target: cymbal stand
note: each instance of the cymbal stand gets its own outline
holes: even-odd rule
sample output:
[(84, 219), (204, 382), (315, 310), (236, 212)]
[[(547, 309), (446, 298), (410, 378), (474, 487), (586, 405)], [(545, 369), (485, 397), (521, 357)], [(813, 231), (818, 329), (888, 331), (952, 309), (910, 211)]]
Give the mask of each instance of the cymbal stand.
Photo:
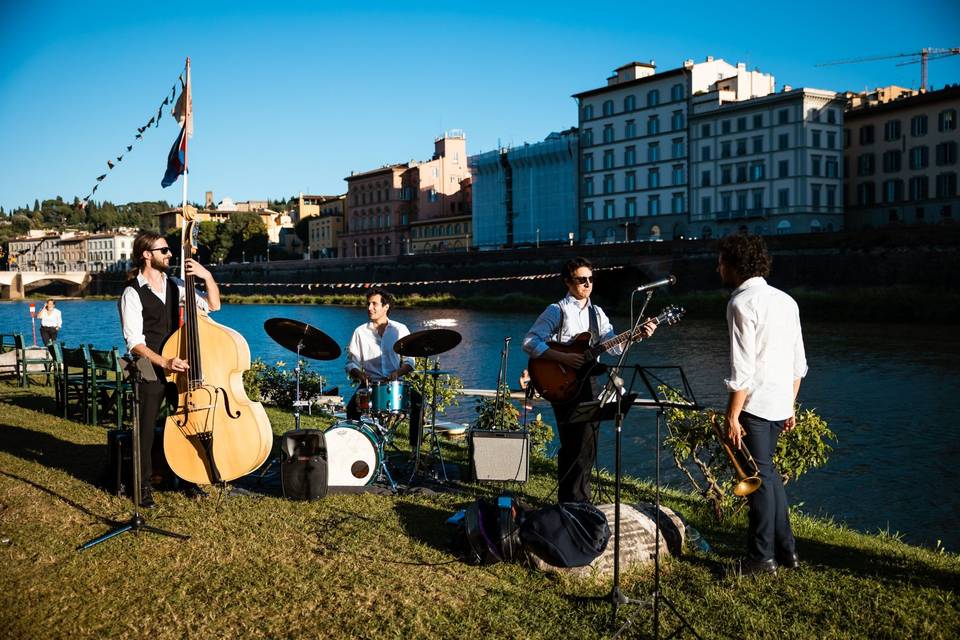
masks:
[(510, 336), (504, 337), (504, 347), (501, 356), (496, 391), (494, 413), (494, 429), (503, 429), (503, 422), (504, 416), (501, 409), (507, 398), (505, 393), (503, 392), (507, 374), (507, 363), (509, 348), (509, 344), (511, 340)]
[[(296, 383), (295, 390), (295, 399), (293, 403), (294, 411), (295, 431), (301, 431), (301, 407), (310, 405), (309, 400), (301, 401), (300, 396), (301, 370), (301, 361), (300, 354), (303, 344), (302, 340), (297, 343), (296, 358), (297, 356), (296, 366), (294, 370)], [(262, 482), (263, 479), (269, 475), (274, 475), (278, 473), (271, 468), (280, 461), (279, 454), (271, 459), (258, 478), (258, 482)]]
[[(439, 355), (434, 361), (433, 371), (429, 371), (429, 355), (424, 360), (424, 367), (422, 373), (423, 389), (425, 393), (428, 375), (432, 376), (432, 393), (430, 405), (432, 414), (431, 436), (432, 440), (431, 454), (435, 453), (440, 461), (440, 466), (444, 482), (449, 481), (436, 428), (436, 406), (437, 378), (439, 374)], [(420, 463), (425, 414), (422, 407), (420, 413), (419, 426), (413, 471), (410, 478), (411, 483), (420, 467)]]
[(156, 375), (151, 364), (144, 358), (138, 358), (127, 365), (127, 373), (130, 381), (133, 399), (131, 444), (132, 474), (132, 497), (133, 505), (130, 519), (111, 530), (78, 546), (76, 551), (83, 551), (121, 534), (129, 532), (137, 534), (142, 531), (174, 538), (184, 541), (188, 540), (190, 536), (169, 531), (147, 525), (144, 517), (139, 511), (141, 499), (141, 466), (140, 443), (140, 405), (139, 388), (143, 380), (143, 366), (149, 369), (148, 375), (155, 381)]

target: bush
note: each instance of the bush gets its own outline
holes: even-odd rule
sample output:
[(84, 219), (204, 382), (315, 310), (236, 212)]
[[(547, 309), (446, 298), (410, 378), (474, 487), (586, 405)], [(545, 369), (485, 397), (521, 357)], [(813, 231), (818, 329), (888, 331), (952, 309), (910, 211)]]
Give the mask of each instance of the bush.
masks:
[[(672, 453), (676, 467), (685, 475), (695, 491), (711, 505), (718, 521), (741, 508), (747, 501), (732, 494), (732, 486), (735, 482), (734, 472), (711, 423), (715, 415), (723, 420), (723, 415), (711, 410), (691, 410), (672, 408), (665, 411), (668, 433), (665, 443)], [(837, 440), (825, 421), (812, 410), (796, 406), (796, 428), (780, 435), (773, 462), (786, 483), (799, 477), (811, 469), (824, 466), (833, 447), (827, 442)], [(660, 388), (667, 400), (680, 400), (678, 396), (669, 389)], [(695, 469), (698, 473), (700, 480), (694, 474)]]
[[(438, 413), (442, 413), (447, 407), (459, 405), (459, 392), (463, 387), (462, 380), (459, 376), (446, 374), (436, 376), (437, 403), (436, 408)], [(421, 392), (423, 396), (423, 405), (425, 413), (430, 407), (433, 399), (434, 387), (433, 375), (428, 374), (424, 376), (423, 372), (425, 364), (423, 358), (417, 358), (414, 371), (406, 376), (406, 380), (410, 383), (413, 388)], [(426, 377), (426, 383), (424, 386), (424, 377)]]
[[(501, 429), (517, 431), (522, 429), (519, 418), (520, 412), (510, 399), (510, 389), (505, 385), (500, 388), (503, 395), (501, 406), (497, 408), (496, 398), (484, 397), (479, 400), (476, 406), (477, 415), (472, 428), (482, 430)], [(547, 447), (554, 437), (554, 432), (552, 426), (542, 420), (541, 414), (537, 414), (535, 420), (528, 423), (526, 428), (529, 433), (531, 455), (540, 458), (547, 458)]]
[[(287, 370), (285, 362), (279, 361), (273, 365), (268, 365), (258, 358), (243, 375), (244, 386), (250, 399), (281, 407), (292, 409), (296, 394), (296, 370)], [(320, 396), (326, 382), (317, 372), (310, 370), (308, 361), (301, 360), (300, 395), (303, 400)]]

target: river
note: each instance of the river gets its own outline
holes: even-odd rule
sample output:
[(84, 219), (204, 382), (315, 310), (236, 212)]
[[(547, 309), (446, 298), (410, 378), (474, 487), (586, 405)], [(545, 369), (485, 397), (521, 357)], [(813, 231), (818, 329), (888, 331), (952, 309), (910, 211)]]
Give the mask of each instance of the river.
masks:
[[(816, 409), (837, 436), (829, 462), (788, 486), (789, 501), (807, 513), (828, 516), (866, 533), (884, 530), (901, 533), (908, 542), (932, 546), (939, 541), (949, 551), (960, 551), (960, 464), (960, 437), (955, 422), (960, 390), (960, 339), (952, 327), (888, 324), (821, 323), (805, 317), (803, 329), (810, 370), (799, 395), (804, 406)], [(417, 331), (427, 319), (452, 318), (464, 339), (458, 347), (441, 357), (441, 367), (456, 371), (468, 388), (494, 389), (505, 336), (512, 337), (508, 359), (510, 384), (514, 386), (526, 362), (519, 345), (533, 318), (527, 314), (434, 309), (396, 310), (391, 316)], [(727, 371), (726, 328), (722, 318), (686, 318), (675, 326), (661, 328), (654, 338), (633, 348), (628, 363), (646, 366), (677, 365), (682, 367), (699, 402), (705, 406), (722, 407), (726, 399), (722, 381)], [(228, 305), (213, 318), (238, 330), (247, 338), (253, 358), (290, 363), (294, 356), (272, 341), (262, 329), (264, 320), (279, 316), (309, 322), (345, 346), (354, 328), (367, 319), (364, 309), (323, 306), (279, 305)], [(103, 348), (123, 346), (115, 302), (66, 300), (59, 303), (65, 323), (59, 338), (71, 346), (81, 341)], [(652, 478), (655, 462), (655, 413), (637, 408), (624, 420), (624, 472)], [(27, 302), (0, 303), (0, 331), (31, 333)], [(332, 384), (347, 387), (342, 361), (310, 363)], [(601, 465), (612, 470), (614, 445), (612, 424), (603, 423), (599, 456)], [(684, 486), (665, 451), (662, 460), (669, 484)], [(613, 317), (614, 325), (623, 331), (629, 319)], [(458, 415), (469, 416), (469, 407), (461, 407)], [(548, 407), (543, 407), (544, 418), (551, 421)]]

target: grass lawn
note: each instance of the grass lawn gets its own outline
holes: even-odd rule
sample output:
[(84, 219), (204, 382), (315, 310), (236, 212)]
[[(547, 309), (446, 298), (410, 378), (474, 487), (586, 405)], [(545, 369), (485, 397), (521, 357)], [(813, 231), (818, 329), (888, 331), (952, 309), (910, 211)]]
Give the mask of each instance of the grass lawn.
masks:
[[(259, 494), (191, 501), (176, 493), (157, 494), (158, 508), (146, 513), (149, 524), (191, 535), (186, 543), (148, 534), (121, 536), (78, 554), (76, 546), (129, 516), (128, 503), (97, 486), (105, 461), (106, 429), (53, 418), (53, 399), (45, 389), (24, 391), (0, 382), (0, 638), (100, 637), (201, 638), (272, 637), (442, 638), (610, 638), (609, 604), (582, 601), (609, 591), (609, 579), (583, 580), (547, 575), (513, 563), (481, 567), (465, 565), (448, 549), (447, 516), (476, 497), (494, 495), (498, 487), (457, 484), (457, 492), (432, 495), (339, 495), (307, 504)], [(724, 576), (724, 567), (743, 550), (744, 517), (717, 526), (693, 495), (668, 491), (664, 503), (682, 513), (710, 541), (712, 552), (688, 554), (664, 563), (664, 591), (704, 638), (955, 638), (960, 636), (960, 557), (906, 545), (890, 535), (864, 535), (830, 522), (795, 514), (794, 523), (804, 568), (774, 577), (739, 579)], [(536, 506), (553, 488), (554, 465), (545, 461), (534, 465), (535, 477), (525, 488), (527, 502)], [(652, 611), (628, 606), (620, 616), (634, 622), (621, 637), (649, 637)], [(624, 592), (642, 597), (652, 589), (651, 570), (627, 570), (621, 580)], [(629, 479), (624, 502), (653, 499), (649, 483)], [(276, 434), (293, 428), (290, 415), (270, 409)], [(452, 443), (446, 453), (462, 461), (464, 446)], [(320, 419), (306, 417), (304, 426), (320, 426)], [(665, 627), (671, 629), (676, 620), (664, 612)]]

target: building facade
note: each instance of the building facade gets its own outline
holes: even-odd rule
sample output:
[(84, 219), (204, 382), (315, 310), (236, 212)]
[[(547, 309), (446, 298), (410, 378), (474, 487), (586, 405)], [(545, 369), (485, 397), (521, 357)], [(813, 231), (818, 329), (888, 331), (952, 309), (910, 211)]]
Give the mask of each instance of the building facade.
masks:
[(844, 189), (846, 226), (852, 230), (894, 224), (920, 224), (953, 221), (960, 213), (960, 197), (958, 193), (958, 135), (957, 119), (960, 114), (960, 84), (940, 90), (894, 98), (884, 101), (860, 101), (861, 106), (852, 108), (846, 112), (845, 151), (846, 179)]
[[(348, 186), (345, 227), (339, 238), (339, 258), (354, 258), (391, 256), (413, 252), (412, 223), (436, 223), (435, 227), (446, 229), (446, 224), (460, 218), (454, 226), (470, 216), (470, 170), (467, 163), (465, 135), (460, 131), (452, 131), (435, 139), (435, 151), (431, 160), (391, 165), (347, 177)], [(433, 243), (437, 251), (456, 250), (457, 237), (451, 242)], [(472, 239), (467, 237), (463, 241), (468, 247)]]
[(42, 234), (38, 232), (33, 232), (27, 236), (11, 239), (9, 243), (10, 259), (10, 268), (22, 271), (37, 271), (56, 272), (79, 271), (99, 272), (108, 271), (124, 271), (130, 268), (134, 234), (130, 232), (112, 232), (96, 234), (87, 234), (71, 232), (60, 234)]
[[(775, 94), (775, 77), (710, 57), (700, 64), (688, 59), (680, 68), (657, 73), (655, 64), (634, 62), (618, 68), (603, 87), (575, 94), (579, 108), (580, 153), (579, 214), (581, 241), (586, 244), (693, 237), (726, 233), (744, 228), (765, 233), (808, 232), (810, 227), (839, 228), (842, 217), (839, 210), (840, 156), (827, 149), (828, 137), (837, 145), (842, 127), (842, 108), (824, 106), (838, 100), (834, 93), (806, 89)], [(774, 182), (783, 166), (780, 155), (790, 156), (784, 180), (791, 181), (789, 186)], [(780, 110), (795, 114), (786, 122), (780, 122)], [(787, 134), (788, 146), (780, 149), (783, 134)], [(819, 170), (818, 181), (804, 179)], [(818, 210), (806, 210), (819, 200)], [(769, 220), (775, 214), (789, 217)]]
[[(339, 237), (343, 230), (345, 205), (347, 194), (338, 196), (322, 196), (323, 200), (306, 206), (316, 207), (316, 211), (308, 210), (308, 245), (309, 257), (315, 259), (338, 258), (339, 250)], [(301, 208), (301, 217), (304, 212)]]
[(519, 246), (537, 246), (543, 243), (566, 243), (579, 240), (578, 199), (578, 181), (579, 133), (576, 128), (559, 133), (550, 133), (543, 142), (498, 150), (472, 156), (469, 161), (473, 177), (473, 217), (474, 246), (481, 250)]
[(843, 226), (842, 173), (843, 99), (834, 92), (785, 87), (783, 91), (741, 101), (725, 98), (730, 82), (725, 80), (710, 91), (691, 97), (690, 134), (690, 219), (687, 236), (710, 238), (745, 230), (758, 235), (768, 235), (841, 230)]

